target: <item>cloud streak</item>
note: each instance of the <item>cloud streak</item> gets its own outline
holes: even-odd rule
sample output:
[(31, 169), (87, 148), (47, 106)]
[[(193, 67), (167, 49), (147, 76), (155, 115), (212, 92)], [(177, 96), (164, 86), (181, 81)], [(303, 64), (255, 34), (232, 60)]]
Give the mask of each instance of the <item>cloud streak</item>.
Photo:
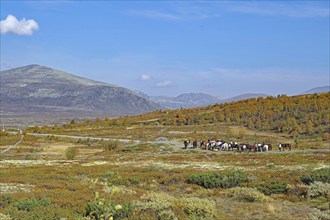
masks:
[(146, 74), (142, 74), (140, 78), (140, 80), (145, 81), (149, 80), (152, 78), (150, 76)]
[(174, 83), (170, 80), (166, 80), (156, 83), (156, 86), (159, 87), (168, 87), (172, 85)]
[(278, 16), (296, 18), (306, 18), (325, 17), (329, 17), (329, 8), (323, 4), (319, 4), (311, 2), (296, 3), (294, 2), (276, 2), (258, 1), (242, 2), (221, 1), (217, 2), (189, 2), (179, 3), (177, 2), (170, 4), (170, 10), (133, 10), (125, 11), (129, 15), (169, 21), (188, 20), (200, 20), (222, 16), (227, 13), (251, 14), (265, 16)]
[(215, 16), (214, 14), (207, 10), (207, 6), (206, 8), (201, 6), (197, 4), (187, 2), (181, 3), (176, 2), (171, 4), (170, 3), (170, 7), (167, 11), (155, 9), (151, 10), (130, 10), (126, 11), (126, 14), (130, 15), (143, 17), (155, 19), (171, 21), (184, 20), (201, 20), (206, 19), (210, 17)]
[(243, 4), (239, 4), (233, 3), (235, 4), (227, 5), (227, 10), (238, 13), (253, 14), (268, 16), (283, 16), (297, 18), (325, 17), (329, 17), (329, 8), (325, 7), (316, 6), (312, 4), (302, 4), (274, 3), (266, 2), (268, 3), (258, 2), (251, 2)]
[(131, 15), (140, 16), (149, 18), (153, 18), (165, 20), (179, 20), (180, 18), (180, 16), (174, 14), (168, 13), (152, 10), (130, 10), (128, 13)]
[(5, 20), (1, 20), (0, 26), (1, 34), (14, 33), (12, 34), (23, 35), (32, 35), (35, 30), (36, 32), (39, 28), (39, 26), (38, 24), (35, 20), (31, 19), (28, 20), (24, 18), (20, 20), (19, 20), (14, 16), (9, 14)]

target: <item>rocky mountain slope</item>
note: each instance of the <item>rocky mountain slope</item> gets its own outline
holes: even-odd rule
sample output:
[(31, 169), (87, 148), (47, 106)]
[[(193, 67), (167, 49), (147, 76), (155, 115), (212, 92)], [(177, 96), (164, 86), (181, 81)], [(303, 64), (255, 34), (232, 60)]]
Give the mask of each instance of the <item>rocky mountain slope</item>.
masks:
[(207, 94), (201, 93), (186, 93), (180, 95), (176, 97), (158, 96), (150, 96), (149, 99), (168, 109), (187, 108), (191, 108), (195, 107), (206, 106), (211, 104), (215, 104), (220, 102), (220, 99), (216, 97)]
[(133, 114), (139, 114), (162, 108), (155, 103), (125, 88), (72, 75), (61, 71), (46, 67), (37, 65), (31, 65), (0, 72), (1, 82), (0, 86), (1, 104), (1, 110), (4, 115), (12, 114), (13, 115), (28, 115), (35, 114), (35, 116), (40, 116), (51, 113), (63, 115), (71, 115), (76, 117), (115, 116)]
[(329, 92), (330, 90), (330, 86), (322, 86), (324, 87), (319, 87), (313, 88), (303, 92), (302, 94), (309, 94), (320, 93)]
[(246, 100), (246, 99), (262, 97), (264, 98), (268, 96), (267, 94), (259, 93), (245, 93), (231, 98), (225, 99), (220, 101), (220, 103), (225, 103), (234, 102), (242, 100)]
[(138, 94), (143, 94), (144, 97), (148, 98), (154, 102), (155, 102), (162, 106), (163, 108), (170, 109), (188, 108), (201, 107), (209, 105), (218, 104), (237, 101), (252, 98), (265, 97), (269, 96), (267, 94), (259, 93), (248, 93), (239, 95), (231, 98), (225, 99), (221, 99), (217, 97), (202, 93), (188, 93), (182, 94), (176, 97), (158, 96), (149, 96), (149, 97), (143, 93), (139, 92)]

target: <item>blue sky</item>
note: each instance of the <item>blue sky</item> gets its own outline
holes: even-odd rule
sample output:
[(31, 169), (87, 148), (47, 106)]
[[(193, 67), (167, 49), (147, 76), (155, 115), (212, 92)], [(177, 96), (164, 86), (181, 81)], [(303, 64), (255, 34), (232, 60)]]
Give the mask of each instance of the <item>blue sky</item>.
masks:
[[(248, 92), (260, 92), (272, 95), (283, 94), (292, 95), (314, 87), (329, 85), (329, 1), (113, 1), (1, 1), (1, 70), (32, 64), (38, 64), (58, 69), (77, 75), (122, 86), (134, 90), (139, 90), (150, 95), (162, 95), (173, 96), (189, 92), (202, 92), (225, 98)], [(9, 19), (8, 15), (14, 16)]]

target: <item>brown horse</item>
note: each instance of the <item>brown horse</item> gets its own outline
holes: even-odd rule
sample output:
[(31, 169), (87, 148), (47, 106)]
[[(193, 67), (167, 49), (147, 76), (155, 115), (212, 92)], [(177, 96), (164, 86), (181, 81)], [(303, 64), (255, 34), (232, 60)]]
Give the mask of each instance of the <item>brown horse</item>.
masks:
[(291, 144), (287, 143), (281, 144), (280, 142), (279, 147), (279, 151), (283, 151), (281, 150), (285, 151), (285, 148), (288, 148), (289, 151), (291, 151)]
[(200, 148), (202, 149), (206, 149), (206, 142), (203, 140), (201, 140), (200, 143)]

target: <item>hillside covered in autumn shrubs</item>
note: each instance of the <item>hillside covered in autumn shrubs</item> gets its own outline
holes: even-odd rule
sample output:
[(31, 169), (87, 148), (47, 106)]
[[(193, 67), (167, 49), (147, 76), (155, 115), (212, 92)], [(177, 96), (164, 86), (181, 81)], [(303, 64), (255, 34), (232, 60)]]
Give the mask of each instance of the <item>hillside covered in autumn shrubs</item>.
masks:
[[(266, 98), (259, 97), (231, 103), (219, 104), (199, 108), (172, 110), (160, 110), (141, 115), (133, 116), (125, 116), (113, 119), (106, 118), (102, 120), (98, 118), (95, 120), (86, 120), (78, 123), (73, 120), (69, 123), (57, 128), (44, 127), (41, 131), (68, 130), (74, 130), (78, 128), (115, 128), (139, 125), (143, 126), (148, 125), (180, 126), (191, 125), (200, 125), (216, 123), (228, 125), (235, 125), (244, 126), (252, 130), (266, 131), (277, 133), (284, 133), (293, 137), (304, 136), (314, 137), (315, 136), (320, 137), (324, 140), (329, 140), (330, 134), (330, 93), (324, 93), (322, 94), (304, 95), (291, 97), (283, 95), (276, 97), (270, 96)], [(35, 132), (39, 128), (29, 128), (28, 131)]]

